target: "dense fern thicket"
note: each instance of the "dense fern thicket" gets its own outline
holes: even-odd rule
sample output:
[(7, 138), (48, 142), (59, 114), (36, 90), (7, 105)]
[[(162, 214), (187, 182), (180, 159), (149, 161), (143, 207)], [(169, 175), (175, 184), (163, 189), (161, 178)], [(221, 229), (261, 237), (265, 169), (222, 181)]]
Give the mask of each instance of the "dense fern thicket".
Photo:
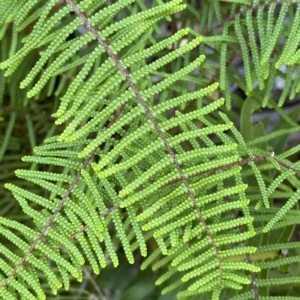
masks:
[(300, 214), (299, 113), (300, 69), (300, 1), (220, 0), (162, 1), (124, 0), (114, 1), (92, 0), (0, 0), (0, 162), (0, 299), (157, 299), (164, 300), (177, 299), (300, 299)]

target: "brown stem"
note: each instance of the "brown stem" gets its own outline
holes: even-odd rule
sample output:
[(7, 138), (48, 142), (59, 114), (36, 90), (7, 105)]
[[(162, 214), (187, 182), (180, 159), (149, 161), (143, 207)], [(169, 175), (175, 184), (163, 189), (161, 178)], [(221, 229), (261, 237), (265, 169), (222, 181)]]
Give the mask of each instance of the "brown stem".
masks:
[(295, 168), (291, 166), (290, 166), (284, 162), (279, 159), (275, 157), (273, 157), (278, 163), (279, 164), (284, 167), (288, 169), (293, 171), (294, 172), (300, 177), (300, 171)]
[[(202, 175), (215, 172), (221, 170), (225, 170), (238, 165), (242, 165), (247, 164), (251, 162), (260, 161), (265, 160), (267, 157), (272, 156), (273, 156), (272, 153), (271, 153), (261, 156), (252, 158), (248, 158), (243, 160), (231, 163), (218, 167), (213, 168), (208, 170), (203, 171), (192, 175), (191, 177), (199, 176)], [(166, 184), (167, 185), (175, 183), (180, 182), (180, 179), (176, 179)]]
[(119, 58), (112, 51), (107, 43), (102, 39), (98, 33), (97, 29), (90, 24), (86, 16), (83, 14), (72, 0), (65, 0), (72, 8), (77, 15), (83, 22), (88, 30), (92, 33), (98, 42), (105, 50), (108, 55), (114, 62), (116, 66), (121, 73), (125, 78), (128, 84), (136, 95), (138, 101), (145, 111), (146, 115), (150, 120), (154, 127), (158, 135), (164, 144), (167, 151), (171, 157), (178, 172), (181, 180), (185, 187), (187, 191), (188, 195), (192, 202), (194, 206), (200, 220), (213, 247), (216, 257), (220, 274), (219, 279), (219, 283), (221, 287), (222, 279), (222, 268), (220, 255), (212, 234), (207, 224), (206, 223), (199, 206), (196, 201), (195, 197), (185, 177), (177, 159), (174, 152), (171, 148), (167, 140), (150, 110), (145, 101), (142, 97), (137, 87), (130, 77), (129, 73), (122, 65)]
[(256, 5), (251, 5), (249, 6), (237, 13), (233, 16), (226, 19), (221, 23), (223, 24), (218, 24), (212, 28), (203, 33), (206, 34), (208, 34), (219, 28), (224, 27), (225, 24), (229, 22), (233, 22), (235, 18), (240, 16), (244, 14), (249, 11), (253, 11), (261, 7), (266, 7), (272, 5), (272, 4), (281, 5), (285, 3), (293, 5), (292, 4), (300, 5), (298, 1), (292, 1), (286, 0), (288, 1), (280, 0), (276, 0), (274, 1), (260, 3)]
[[(99, 215), (100, 219), (102, 217), (105, 217), (111, 213), (119, 209), (120, 207), (121, 206), (117, 205), (110, 208), (110, 209), (106, 211)], [(73, 240), (74, 239), (80, 234), (85, 231), (88, 227), (88, 225), (83, 226), (79, 231), (78, 231), (72, 235), (69, 239), (69, 240)], [(61, 246), (62, 245), (58, 245), (57, 248), (60, 248)]]
[[(250, 162), (261, 161), (265, 159), (270, 156), (271, 156), (276, 159), (279, 163), (283, 163), (286, 168), (296, 171), (297, 175), (298, 175), (299, 171), (292, 167), (282, 162), (278, 159), (274, 157), (274, 153), (273, 152), (259, 157), (249, 158), (238, 162), (232, 163), (219, 167), (209, 170), (201, 172), (190, 177), (192, 177), (197, 176), (208, 173), (215, 172), (219, 170), (229, 169), (230, 168), (237, 165), (242, 165), (250, 163)], [(259, 300), (258, 292), (255, 279), (255, 276), (253, 272), (250, 272), (253, 291), (254, 292), (255, 300)], [(121, 207), (118, 205), (116, 205), (104, 212), (99, 215), (100, 218), (108, 216), (111, 213), (119, 209)], [(69, 238), (70, 241), (74, 240), (75, 238), (86, 230), (88, 229), (88, 225), (86, 225), (82, 227), (82, 228), (72, 235)], [(116, 121), (117, 117), (121, 112), (124, 108), (124, 104), (116, 113), (114, 119), (110, 122), (109, 127)], [(249, 254), (246, 254), (246, 258), (249, 263), (252, 263), (251, 259)], [(59, 249), (64, 245), (60, 244), (55, 247), (55, 249)], [(177, 182), (181, 180), (175, 180), (167, 184), (172, 184)], [(16, 275), (15, 273), (13, 277)]]
[[(6, 279), (1, 283), (0, 288), (0, 289), (6, 286), (11, 278), (13, 278), (23, 264), (25, 262), (36, 247), (38, 243), (44, 236), (46, 232), (49, 228), (59, 213), (74, 188), (79, 180), (81, 176), (81, 172), (79, 171), (67, 191), (65, 195), (60, 202), (56, 209), (43, 228), (23, 257), (18, 263)], [(81, 169), (81, 170), (85, 169), (93, 158), (96, 151), (95, 149), (88, 157), (85, 161)]]
[[(5, 280), (0, 284), (0, 289), (6, 286), (11, 278), (13, 278), (24, 263), (36, 247), (38, 243), (44, 236), (46, 232), (52, 224), (70, 195), (73, 190), (81, 177), (81, 170), (86, 169), (89, 164), (92, 160), (95, 154), (97, 149), (95, 149), (86, 159), (83, 164), (80, 170), (69, 187), (66, 193), (60, 202), (56, 209), (32, 244), (23, 257), (18, 263)], [(110, 127), (114, 124), (121, 113), (125, 106), (123, 104), (115, 114), (114, 117), (108, 126)], [(108, 212), (112, 210), (111, 208)], [(81, 231), (80, 232), (84, 231), (85, 229)]]
[[(259, 300), (259, 295), (257, 286), (255, 278), (255, 275), (253, 271), (250, 271), (251, 280), (253, 293), (254, 293), (254, 298), (255, 300)], [(246, 255), (247, 262), (250, 264), (252, 264), (251, 258), (248, 252)]]
[[(219, 266), (220, 276), (219, 280), (222, 281), (222, 267), (218, 249), (216, 245), (213, 237), (208, 227), (197, 203), (194, 195), (185, 177), (177, 159), (167, 140), (164, 135), (146, 103), (142, 97), (137, 87), (131, 79), (127, 70), (122, 66), (118, 57), (110, 50), (108, 43), (101, 39), (97, 31), (88, 21), (84, 14), (80, 12), (80, 11), (73, 1), (69, 0), (65, 0), (73, 9), (76, 14), (84, 23), (87, 28), (96, 38), (99, 44), (104, 48), (108, 55), (114, 62), (116, 66), (126, 79), (127, 82), (134, 92), (140, 104), (144, 109), (148, 117), (151, 121), (157, 132), (164, 144), (168, 153), (169, 153), (180, 176), (180, 181), (184, 184), (196, 210), (200, 220), (210, 240), (215, 252)], [(53, 214), (49, 219), (33, 243), (23, 257), (5, 280), (1, 283), (0, 288), (2, 288), (6, 286), (11, 278), (15, 276), (18, 271), (36, 247), (38, 243), (43, 237), (59, 213), (69, 196), (81, 177), (81, 170), (86, 169), (89, 164), (95, 155), (96, 149), (85, 160), (81, 169), (76, 176)], [(214, 172), (218, 170), (226, 169), (236, 165), (240, 165), (255, 161), (263, 160), (271, 154), (267, 154), (263, 156), (254, 158), (249, 158), (239, 162), (233, 163), (206, 171), (198, 173), (197, 175)], [(279, 164), (295, 172), (300, 177), (300, 173), (298, 170), (275, 158)], [(99, 216), (106, 216), (119, 208), (119, 206), (115, 206)], [(82, 229), (70, 237), (70, 240), (74, 239), (81, 233), (87, 229), (87, 224)], [(109, 124), (110, 127), (116, 120), (124, 107), (123, 105)], [(275, 3), (282, 3), (282, 1), (276, 1)], [(251, 282), (255, 284), (255, 280)]]

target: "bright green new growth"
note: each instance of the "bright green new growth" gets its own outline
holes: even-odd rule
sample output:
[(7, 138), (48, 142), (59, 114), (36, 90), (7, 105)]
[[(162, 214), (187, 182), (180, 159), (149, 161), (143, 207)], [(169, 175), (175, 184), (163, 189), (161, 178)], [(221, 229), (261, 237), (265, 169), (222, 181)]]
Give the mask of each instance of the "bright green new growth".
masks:
[[(75, 4), (109, 49), (104, 48), (90, 29), (83, 28), (83, 18), (67, 2), (35, 0), (2, 0), (0, 22), (1, 58), (0, 91), (1, 117), (4, 121), (0, 133), (1, 178), (6, 182), (2, 193), (3, 213), (0, 217), (0, 299), (41, 299), (61, 293), (61, 287), (73, 294), (74, 278), (81, 283), (85, 279), (87, 267), (97, 275), (111, 266), (118, 267), (124, 254), (129, 264), (139, 265), (139, 254), (143, 257), (142, 270), (150, 266), (157, 275), (155, 284), (161, 286), (160, 293), (183, 299), (300, 299), (292, 287), (282, 296), (273, 296), (273, 287), (300, 283), (299, 269), (284, 277), (275, 272), (300, 263), (299, 243), (291, 240), (295, 226), (299, 224), (300, 216), (297, 203), (300, 197), (299, 163), (288, 160), (299, 151), (299, 145), (286, 149), (289, 134), (299, 130), (297, 119), (300, 112), (299, 106), (289, 113), (283, 108), (288, 98), (292, 99), (300, 89), (300, 77), (298, 73), (300, 7), (297, 1), (223, 1), (204, 1), (199, 8), (196, 0), (185, 3), (181, 0), (144, 2), (131, 0), (109, 2), (78, 0)], [(252, 114), (265, 107), (275, 110), (281, 117), (273, 132), (267, 134), (268, 119), (253, 124)], [(276, 102), (271, 94), (276, 75), (285, 79), (285, 87)], [(162, 33), (160, 26), (166, 20), (179, 23), (182, 29), (173, 28), (170, 36)], [(24, 224), (9, 212), (12, 202), (26, 219)], [(239, 51), (243, 69), (241, 73), (233, 60)], [(25, 110), (24, 123), (20, 125), (18, 112)], [(55, 119), (45, 120), (42, 113), (45, 109)], [(24, 126), (29, 140), (17, 134)], [(243, 92), (242, 97), (231, 91), (235, 85)], [(137, 95), (135, 87), (147, 106), (146, 112)], [(290, 250), (287, 257), (280, 254), (282, 250)], [(283, 46), (279, 41), (282, 36), (287, 37)], [(118, 63), (129, 73), (127, 78)], [(288, 15), (290, 26), (284, 24)], [(280, 68), (288, 65), (286, 73)]]

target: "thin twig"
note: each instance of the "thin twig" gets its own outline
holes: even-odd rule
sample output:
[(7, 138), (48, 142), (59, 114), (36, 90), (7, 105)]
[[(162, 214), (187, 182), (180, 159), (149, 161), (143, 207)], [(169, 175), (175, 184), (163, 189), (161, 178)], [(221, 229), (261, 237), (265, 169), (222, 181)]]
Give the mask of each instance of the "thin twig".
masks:
[(250, 4), (249, 6), (242, 10), (241, 10), (233, 15), (232, 17), (229, 17), (222, 22), (221, 24), (217, 24), (217, 25), (211, 28), (202, 34), (208, 35), (207, 34), (211, 33), (216, 29), (223, 27), (226, 23), (233, 22), (235, 19), (236, 18), (244, 14), (249, 11), (253, 11), (258, 9), (262, 7), (266, 7), (271, 5), (273, 4), (278, 5), (287, 4), (294, 5), (292, 4), (299, 5), (300, 3), (297, 1), (292, 1), (286, 0), (288, 1), (280, 0), (274, 0), (276, 1), (264, 2), (254, 5)]
[[(254, 293), (254, 300), (259, 300), (259, 295), (257, 286), (255, 278), (255, 275), (253, 271), (250, 271), (251, 280), (253, 293)], [(252, 263), (249, 253), (246, 253), (246, 258), (248, 263), (251, 264), (252, 264)], [(246, 243), (245, 244), (246, 246)]]
[[(146, 103), (139, 92), (137, 87), (132, 81), (128, 72), (121, 64), (118, 57), (111, 51), (107, 43), (102, 40), (98, 34), (96, 29), (92, 27), (85, 16), (79, 10), (73, 1), (69, 0), (65, 1), (72, 7), (74, 11), (84, 23), (89, 31), (95, 36), (98, 42), (106, 51), (109, 56), (115, 63), (120, 72), (123, 74), (136, 96), (155, 128), (159, 136), (162, 140), (168, 152), (172, 158), (176, 168), (180, 176), (180, 181), (182, 181), (186, 188), (189, 196), (190, 197), (197, 212), (200, 220), (211, 242), (215, 252), (219, 266), (220, 274), (220, 282), (222, 279), (222, 272), (220, 256), (212, 235), (204, 219), (190, 187), (186, 179), (173, 151)], [(18, 271), (36, 247), (38, 243), (43, 237), (59, 213), (69, 196), (81, 177), (81, 170), (86, 169), (93, 158), (96, 151), (95, 149), (85, 160), (81, 169), (76, 176), (53, 214), (49, 219), (44, 227), (24, 256), (5, 280), (1, 283), (0, 288), (2, 288), (6, 286), (11, 278), (15, 276)], [(195, 176), (220, 170), (227, 169), (233, 166), (246, 164), (250, 162), (262, 160), (271, 155), (267, 154), (263, 156), (254, 158), (250, 158), (234, 163), (228, 164), (224, 166), (201, 172), (193, 176)], [(296, 169), (290, 166), (279, 159), (275, 158), (279, 164), (295, 172), (300, 177), (300, 172)], [(104, 217), (108, 215), (119, 208), (118, 204), (100, 215), (100, 216)], [(87, 224), (70, 237), (70, 241), (74, 239), (81, 233), (87, 229)], [(110, 127), (116, 120), (124, 107), (123, 105), (108, 126)], [(254, 280), (251, 281), (255, 284)]]
[[(215, 172), (221, 170), (229, 169), (230, 168), (238, 165), (242, 165), (250, 163), (250, 162), (259, 161), (265, 160), (267, 157), (272, 156), (272, 153), (269, 153), (262, 156), (252, 158), (248, 158), (243, 160), (231, 163), (218, 167), (213, 168), (208, 170), (202, 171), (198, 173), (192, 175), (189, 177), (193, 177), (202, 175)], [(172, 181), (171, 181), (166, 184), (167, 185), (175, 183), (180, 182), (180, 179), (176, 179)]]
[[(251, 282), (254, 298), (254, 300), (259, 300), (259, 294), (256, 281), (255, 279), (255, 275), (253, 271), (250, 271)], [(246, 259), (248, 263), (248, 264), (252, 265), (252, 261), (249, 253), (246, 253)], [(235, 218), (238, 218), (238, 214), (237, 210), (234, 210), (234, 214)], [(239, 227), (240, 234), (241, 233), (242, 233), (245, 226), (241, 226), (243, 227)], [(248, 243), (248, 240), (247, 240), (243, 242), (244, 246), (246, 247)], [(273, 153), (272, 151), (271, 156)]]
[(86, 16), (83, 14), (72, 0), (65, 0), (72, 8), (77, 15), (83, 22), (88, 30), (92, 33), (98, 42), (105, 50), (108, 55), (114, 62), (116, 66), (125, 78), (128, 84), (134, 92), (140, 105), (143, 107), (147, 116), (150, 120), (154, 127), (158, 135), (163, 142), (167, 151), (171, 157), (183, 183), (187, 191), (188, 195), (192, 202), (194, 206), (200, 220), (213, 247), (216, 257), (220, 274), (219, 281), (220, 287), (222, 280), (222, 268), (220, 255), (212, 234), (207, 224), (206, 223), (199, 206), (196, 201), (195, 197), (188, 183), (176, 157), (174, 152), (170, 146), (167, 140), (150, 110), (145, 101), (142, 97), (137, 87), (132, 80), (130, 76), (128, 71), (123, 67), (118, 57), (112, 51), (107, 43), (102, 39), (98, 33), (97, 29), (90, 24)]
[[(70, 195), (73, 190), (81, 177), (81, 170), (86, 169), (89, 164), (92, 160), (97, 150), (96, 148), (86, 159), (83, 164), (73, 181), (69, 187), (66, 193), (60, 202), (56, 209), (32, 244), (23, 257), (4, 281), (0, 284), (0, 289), (6, 286), (11, 278), (13, 278), (24, 263), (36, 247), (39, 242), (44, 236), (46, 232), (52, 224)], [(126, 105), (122, 105), (117, 111), (114, 116), (112, 120), (108, 125), (108, 127), (112, 126), (120, 115)], [(112, 208), (106, 212), (112, 211)], [(106, 215), (106, 213), (102, 214)]]
[[(264, 160), (269, 157), (273, 157), (279, 164), (288, 169), (292, 171), (298, 176), (300, 177), (300, 171), (293, 167), (287, 164), (276, 157), (274, 155), (274, 151), (270, 153), (256, 157), (244, 159), (243, 160), (231, 163), (218, 167), (213, 168), (208, 170), (202, 171), (198, 173), (192, 175), (189, 177), (194, 177), (206, 174), (215, 172), (221, 170), (225, 170), (238, 165), (243, 165), (248, 164), (252, 162), (256, 162)], [(175, 179), (175, 180), (168, 182), (165, 186), (170, 184), (177, 183), (181, 181), (180, 179)]]
[(300, 177), (300, 171), (293, 167), (287, 164), (283, 161), (282, 161), (279, 159), (275, 157), (273, 157), (278, 163), (279, 164), (284, 167), (294, 172)]
[[(113, 207), (99, 215), (100, 219), (102, 217), (104, 217), (115, 211), (119, 209), (120, 207), (121, 206), (117, 205)], [(72, 235), (69, 239), (70, 240), (71, 240), (75, 239), (78, 235), (85, 231), (88, 227), (88, 225), (83, 226), (79, 231), (78, 231)], [(56, 247), (58, 247), (58, 248), (62, 245), (60, 245)]]
[[(259, 157), (249, 158), (238, 162), (232, 163), (205, 171), (196, 174), (191, 176), (192, 177), (214, 172), (221, 170), (228, 169), (234, 166), (247, 164), (251, 162), (257, 161), (261, 161), (265, 159), (270, 156), (274, 158), (279, 162), (281, 162), (279, 159), (275, 158), (273, 152)], [(120, 204), (112, 207), (106, 211), (99, 214), (99, 217), (102, 218), (107, 216), (120, 208)], [(255, 297), (255, 300), (259, 300), (257, 288), (255, 280), (255, 276), (253, 272), (250, 272), (253, 289)], [(70, 242), (71, 241), (75, 239), (75, 238), (88, 229), (88, 225), (86, 225), (69, 237)], [(117, 117), (121, 112), (118, 111), (113, 119), (109, 124), (108, 126), (110, 126), (116, 121)], [(295, 171), (298, 175), (300, 172), (294, 168), (284, 163), (286, 168), (290, 169)], [(60, 244), (56, 246), (55, 247), (56, 250), (64, 246)], [(172, 184), (177, 182), (181, 180), (176, 180), (172, 181), (167, 184)], [(247, 256), (247, 261), (251, 264), (251, 260), (249, 255), (249, 260)], [(47, 256), (43, 256), (38, 259), (41, 259)], [(121, 107), (120, 110), (122, 109), (122, 111), (124, 107)], [(30, 267), (29, 265), (28, 268)]]
[[(1, 283), (0, 288), (0, 289), (6, 286), (11, 278), (14, 277), (23, 264), (25, 262), (36, 247), (39, 242), (44, 236), (46, 232), (49, 228), (59, 213), (74, 188), (79, 180), (81, 176), (81, 172), (79, 171), (74, 179), (72, 183), (69, 187), (65, 195), (60, 202), (56, 209), (43, 228), (23, 257), (18, 263), (6, 279)], [(81, 170), (85, 169), (93, 158), (96, 151), (95, 149), (88, 157), (85, 161), (81, 169)]]

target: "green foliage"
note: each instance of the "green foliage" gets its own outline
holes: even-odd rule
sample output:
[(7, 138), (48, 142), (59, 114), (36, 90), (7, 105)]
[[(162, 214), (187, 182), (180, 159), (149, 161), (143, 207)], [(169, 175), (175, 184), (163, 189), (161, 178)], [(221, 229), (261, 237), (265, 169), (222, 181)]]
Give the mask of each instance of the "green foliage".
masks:
[[(0, 77), (0, 182), (0, 299), (94, 299), (93, 288), (101, 299), (162, 299), (234, 299), (299, 299), (300, 283), (299, 220), (300, 176), (298, 157), (299, 108), (297, 94), (300, 90), (299, 47), (300, 1), (218, 1), (141, 1), (127, 0), (113, 1), (75, 0), (81, 15), (64, 1), (25, 0), (1, 0), (0, 5), (1, 72)], [(279, 97), (275, 92), (279, 78), (285, 81)], [(123, 277), (120, 286), (121, 296), (115, 292), (119, 276)], [(74, 280), (93, 286), (87, 292)], [(89, 29), (81, 25), (86, 15)], [(132, 270), (141, 274), (139, 279), (131, 274)], [(151, 269), (156, 278), (151, 281)], [(274, 125), (273, 115), (279, 116)], [(170, 22), (171, 32), (165, 29)], [(253, 119), (261, 115), (259, 122)]]

